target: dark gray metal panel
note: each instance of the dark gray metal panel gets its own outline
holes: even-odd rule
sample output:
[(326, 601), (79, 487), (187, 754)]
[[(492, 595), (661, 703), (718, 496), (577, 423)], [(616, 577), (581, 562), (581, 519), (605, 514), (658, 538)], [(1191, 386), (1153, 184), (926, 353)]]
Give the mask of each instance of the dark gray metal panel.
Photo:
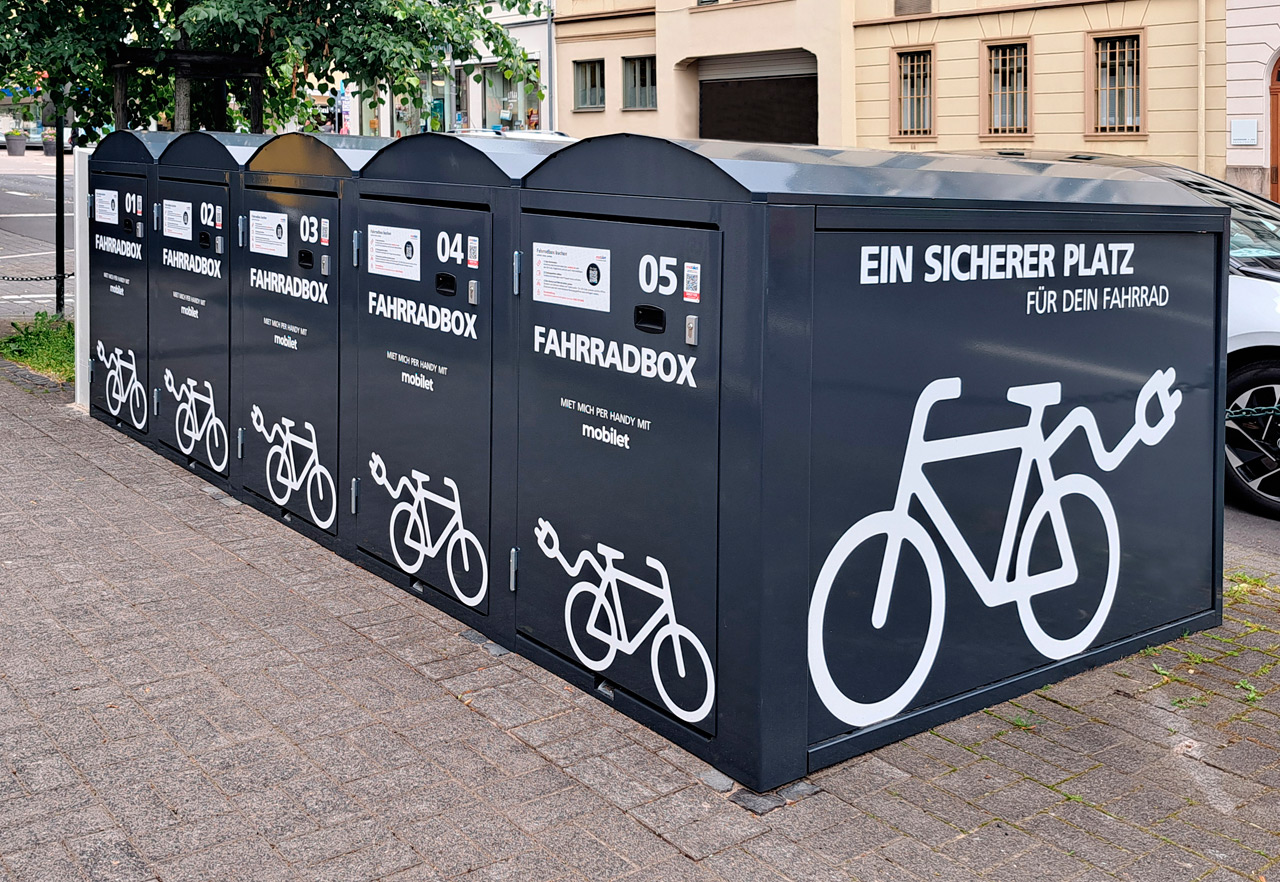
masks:
[(236, 242), (227, 186), (167, 180), (161, 176), (156, 185), (162, 228), (155, 234), (150, 283), (150, 327), (151, 401), (159, 403), (154, 434), (161, 442), (222, 475), (228, 473), (231, 444), (228, 422), (230, 411), (230, 256)]
[(246, 171), (258, 173), (272, 173), (323, 176), (345, 178), (358, 171), (379, 151), (391, 143), (391, 139), (293, 133), (287, 133), (271, 139), (257, 149), (245, 164)]
[(339, 202), (336, 197), (265, 190), (246, 190), (242, 198), (247, 227), (246, 245), (235, 271), (244, 277), (236, 287), (241, 302), (235, 309), (241, 323), (237, 399), (238, 426), (245, 427), (246, 443), (239, 471), (244, 486), (322, 529), (333, 531), (337, 519), (339, 386), (338, 305)]
[[(717, 649), (718, 420), (721, 293), (721, 245), (718, 231), (525, 214), (520, 235), (530, 288), (521, 298), (519, 384), (519, 544), (522, 549), (517, 604), (517, 631), (587, 668), (612, 685), (707, 733), (715, 732), (715, 664)], [(697, 345), (685, 342), (686, 317), (698, 322)], [(647, 333), (640, 324), (656, 330), (660, 313), (666, 330)]]
[(267, 135), (239, 133), (207, 132), (201, 131), (181, 134), (170, 142), (158, 159), (162, 175), (166, 173), (165, 167), (184, 167), (230, 171), (240, 170), (250, 157), (272, 137)]
[[(1080, 653), (1215, 610), (1218, 585), (1214, 545), (1217, 492), (1219, 257), (1222, 239), (1214, 235), (1012, 230), (986, 215), (978, 232), (819, 232), (815, 256), (810, 572), (815, 582), (809, 624), (811, 691), (808, 739), (812, 745), (1024, 675)], [(1056, 272), (1012, 273), (968, 281), (969, 257), (948, 261), (952, 277), (927, 280), (929, 249), (1011, 244), (1050, 258)], [(872, 606), (877, 595), (889, 599), (878, 628)], [(1082, 258), (1068, 270), (1065, 260), (1075, 247)]]
[[(494, 561), (490, 549), (490, 459), (493, 335), (492, 233), (489, 212), (363, 199), (359, 222), (363, 245), (358, 289), (357, 470), (363, 489), (355, 526), (358, 546), (414, 578), (482, 614), (487, 612), (495, 582), (504, 588), (505, 560)], [(469, 304), (469, 288), (475, 284), (477, 304)]]
[(455, 136), (433, 133), (424, 133), (393, 140), (361, 169), (361, 179), (419, 181), (437, 184), (456, 184), (474, 186), (508, 186), (519, 181), (524, 175), (546, 157), (572, 143), (571, 138), (557, 141)]
[(90, 358), (94, 360), (89, 403), (139, 432), (149, 429), (148, 370), (148, 267), (147, 258), (149, 238), (146, 167), (139, 166), (139, 176), (90, 172), (89, 188), (94, 198), (94, 209), (89, 220)]

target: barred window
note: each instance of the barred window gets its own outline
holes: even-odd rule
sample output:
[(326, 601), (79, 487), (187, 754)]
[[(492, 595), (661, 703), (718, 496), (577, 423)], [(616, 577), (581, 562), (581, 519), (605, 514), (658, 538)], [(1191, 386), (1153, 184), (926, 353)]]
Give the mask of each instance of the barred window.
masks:
[(603, 108), (605, 103), (605, 80), (604, 61), (598, 60), (574, 62), (575, 92), (575, 109), (592, 109)]
[(656, 109), (656, 56), (623, 58), (624, 91), (623, 107), (627, 109)]
[(931, 50), (918, 50), (898, 53), (899, 101), (899, 135), (905, 137), (931, 136), (933, 132), (932, 119), (932, 101)]
[(1140, 35), (1126, 35), (1099, 37), (1094, 39), (1096, 76), (1095, 93), (1097, 111), (1094, 132), (1102, 134), (1141, 133), (1141, 98)]
[(1029, 130), (1029, 100), (1028, 47), (1026, 43), (990, 46), (988, 50), (989, 115), (988, 133), (994, 135), (1028, 134)]

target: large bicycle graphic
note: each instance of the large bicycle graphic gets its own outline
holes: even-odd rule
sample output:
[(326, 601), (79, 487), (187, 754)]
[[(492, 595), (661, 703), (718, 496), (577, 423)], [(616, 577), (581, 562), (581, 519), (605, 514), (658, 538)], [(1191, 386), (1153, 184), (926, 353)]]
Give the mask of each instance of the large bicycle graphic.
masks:
[(223, 420), (216, 415), (214, 401), (214, 391), (211, 383), (206, 380), (203, 385), (208, 392), (201, 392), (197, 387), (197, 380), (188, 377), (182, 384), (176, 384), (171, 369), (165, 368), (164, 381), (167, 390), (178, 402), (175, 414), (175, 432), (178, 445), (184, 455), (190, 455), (198, 442), (204, 440), (208, 464), (216, 471), (221, 472), (226, 466), (229, 452), (227, 428)]
[[(310, 438), (294, 433), (295, 420), (283, 418), (268, 430), (260, 407), (254, 404), (251, 411), (251, 419), (254, 429), (265, 437), (271, 447), (266, 458), (266, 485), (273, 501), (282, 506), (286, 505), (294, 492), (306, 487), (306, 498), (312, 521), (318, 526), (326, 529), (332, 525), (336, 516), (336, 488), (331, 472), (319, 462), (315, 428), (311, 422), (304, 421), (303, 426)], [(301, 468), (298, 463), (298, 449), (304, 452)]]
[[(475, 534), (463, 525), (460, 496), (457, 484), (447, 476), (441, 479), (451, 495), (445, 496), (427, 489), (428, 475), (415, 469), (406, 477), (401, 477), (394, 487), (388, 478), (385, 463), (379, 454), (371, 452), (369, 467), (374, 482), (386, 489), (393, 499), (399, 500), (392, 512), (389, 523), (390, 544), (397, 564), (408, 574), (417, 574), (427, 557), (434, 559), (444, 547), (447, 572), (453, 591), (462, 603), (474, 607), (481, 603), (487, 591), (488, 569), (483, 547)], [(450, 512), (449, 520), (433, 539), (428, 502), (441, 506)], [(407, 491), (409, 499), (400, 500)]]
[[(565, 604), (565, 627), (571, 647), (582, 664), (592, 671), (603, 671), (612, 664), (618, 651), (632, 656), (652, 634), (651, 665), (654, 684), (666, 707), (679, 719), (692, 723), (703, 719), (710, 711), (715, 695), (714, 673), (709, 655), (702, 643), (690, 629), (676, 621), (667, 570), (659, 560), (646, 556), (646, 564), (657, 572), (660, 583), (656, 585), (618, 569), (617, 564), (624, 557), (623, 553), (600, 543), (597, 550), (604, 564), (588, 550), (583, 550), (572, 565), (560, 551), (558, 534), (545, 519), (539, 518), (534, 532), (540, 548), (547, 557), (557, 560), (569, 577), (577, 577), (588, 563), (597, 572), (599, 581), (581, 580), (568, 593)], [(701, 667), (705, 682), (705, 692), (700, 703), (690, 708), (679, 705), (672, 698), (661, 675), (660, 655), (667, 640), (671, 642), (677, 676), (682, 680), (698, 672), (690, 669), (681, 643), (688, 643)], [(657, 598), (660, 604), (644, 625), (633, 634), (628, 634), (619, 585), (629, 586)], [(581, 613), (574, 607), (581, 601), (590, 601), (582, 633), (576, 633), (575, 619)]]
[[(137, 375), (137, 361), (133, 349), (127, 350), (127, 355), (118, 347), (110, 354), (106, 353), (103, 341), (97, 340), (96, 348), (98, 360), (107, 370), (104, 393), (109, 411), (114, 416), (119, 416), (127, 402), (130, 423), (139, 430), (145, 429), (147, 418), (146, 392)], [(124, 380), (127, 372), (128, 381)]]
[[(1151, 447), (1161, 441), (1173, 425), (1183, 395), (1173, 388), (1175, 370), (1155, 371), (1137, 395), (1134, 425), (1112, 450), (1105, 448), (1093, 413), (1085, 406), (1075, 407), (1047, 437), (1042, 424), (1047, 408), (1061, 402), (1060, 382), (1010, 387), (1006, 399), (1031, 411), (1024, 426), (925, 441), (927, 421), (934, 404), (961, 397), (961, 379), (954, 377), (932, 381), (921, 393), (916, 403), (893, 509), (866, 516), (851, 526), (834, 545), (817, 576), (808, 619), (808, 662), (817, 694), (834, 716), (853, 726), (866, 726), (894, 716), (905, 709), (923, 685), (936, 659), (943, 628), (945, 589), (942, 563), (934, 538), (911, 513), (913, 499), (918, 502), (983, 603), (989, 607), (1015, 602), (1023, 630), (1034, 649), (1055, 661), (1084, 651), (1101, 631), (1114, 600), (1120, 561), (1119, 529), (1111, 501), (1097, 481), (1082, 474), (1054, 475), (1050, 459), (1075, 431), (1081, 430), (1097, 465), (1104, 471), (1114, 470), (1140, 442)], [(871, 627), (881, 630), (887, 622), (893, 588), (904, 543), (911, 546), (924, 564), (929, 588), (928, 627), (918, 660), (903, 684), (883, 699), (863, 702), (850, 697), (836, 683), (827, 665), (824, 620), (835, 579), (851, 554), (865, 542), (883, 534), (886, 540), (871, 612)], [(925, 474), (926, 465), (1008, 450), (1019, 451), (1019, 460), (992, 576), (988, 575)], [(1081, 575), (1063, 509), (1064, 498), (1078, 496), (1097, 509), (1105, 529), (1107, 562), (1100, 602), (1081, 630), (1071, 636), (1056, 637), (1048, 633), (1037, 619), (1032, 598), (1074, 585)], [(1032, 547), (1047, 518), (1061, 565), (1041, 572), (1031, 572)], [(1033, 469), (1042, 490), (1021, 521)], [(1147, 412), (1154, 401), (1160, 416), (1153, 424), (1147, 421)]]

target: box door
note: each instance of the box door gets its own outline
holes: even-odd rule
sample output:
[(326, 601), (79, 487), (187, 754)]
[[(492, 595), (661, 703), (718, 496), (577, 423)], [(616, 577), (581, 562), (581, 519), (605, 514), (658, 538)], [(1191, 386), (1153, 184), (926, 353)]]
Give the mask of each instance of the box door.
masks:
[(358, 546), (426, 585), (480, 612), (487, 612), (491, 572), (489, 548), (492, 351), (492, 307), (490, 215), (486, 212), (366, 200), (361, 209), (363, 252), (360, 272), (358, 336), (358, 460), (362, 489), (356, 529)]
[(240, 426), (245, 426), (244, 485), (314, 525), (333, 532), (337, 514), (338, 410), (338, 201), (335, 197), (252, 190), (245, 192), (246, 241), (243, 272), (247, 273), (243, 308), (243, 388), (238, 391)]
[(148, 319), (146, 241), (146, 178), (91, 172), (90, 187), (95, 200), (90, 222), (90, 356), (94, 361), (90, 393), (90, 404), (143, 433), (148, 429), (148, 370), (147, 325)]
[(161, 180), (158, 185), (161, 225), (151, 259), (150, 316), (151, 393), (159, 404), (154, 432), (162, 442), (219, 473), (226, 473), (229, 461), (230, 439), (228, 428), (230, 339), (229, 272), (227, 257), (230, 225), (227, 187)]
[(519, 582), (516, 624), (521, 633), (597, 674), (603, 683), (623, 690), (706, 732), (714, 731), (717, 604), (718, 416), (720, 298), (720, 233), (711, 231), (552, 217), (526, 217), (522, 234), (529, 294), (521, 299), (519, 375)]

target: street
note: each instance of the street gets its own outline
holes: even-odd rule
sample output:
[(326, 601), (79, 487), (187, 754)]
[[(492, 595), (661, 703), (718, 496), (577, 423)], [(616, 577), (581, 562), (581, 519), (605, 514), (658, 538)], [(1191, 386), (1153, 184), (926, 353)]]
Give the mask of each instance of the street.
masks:
[[(52, 276), (55, 263), (55, 159), (30, 150), (23, 158), (0, 155), (0, 323), (29, 317), (38, 311), (54, 311), (55, 287), (53, 280), (33, 281), (10, 281), (6, 279)], [(66, 272), (74, 272), (73, 224), (74, 220), (73, 185), (73, 158), (69, 155), (64, 157), (66, 181)], [(73, 280), (68, 279), (66, 290), (66, 313), (73, 313)], [(5, 323), (0, 332), (9, 330)]]

